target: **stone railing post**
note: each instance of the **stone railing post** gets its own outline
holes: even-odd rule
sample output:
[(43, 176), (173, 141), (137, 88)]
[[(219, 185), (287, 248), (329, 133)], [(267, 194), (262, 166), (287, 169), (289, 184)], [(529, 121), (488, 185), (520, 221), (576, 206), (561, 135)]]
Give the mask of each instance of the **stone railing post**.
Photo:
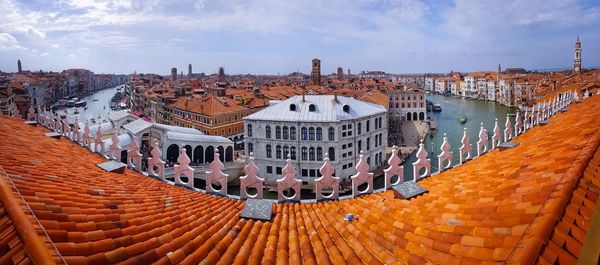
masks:
[(137, 138), (134, 134), (132, 137), (128, 152), (127, 153), (127, 163), (129, 167), (137, 171), (141, 171), (142, 154), (139, 152), (139, 148), (137, 142)]
[[(430, 159), (427, 158), (427, 152), (424, 146), (423, 140), (422, 139), (419, 145), (419, 148), (416, 155), (417, 159), (418, 160), (413, 163), (412, 162), (413, 168), (413, 182), (415, 182), (422, 178), (429, 176), (431, 173), (431, 164)], [(425, 172), (423, 174), (419, 174), (419, 171), (423, 168), (425, 168)]]
[(29, 121), (36, 121), (37, 119), (34, 107), (32, 106), (34, 105), (30, 105), (29, 110), (28, 108), (27, 119)]
[(518, 112), (517, 110), (515, 119), (514, 134), (514, 138), (523, 132), (521, 119), (519, 110)]
[[(165, 166), (165, 162), (161, 158), (162, 154), (159, 148), (158, 143), (157, 141), (154, 141), (152, 145), (151, 155), (152, 156), (148, 158), (148, 168), (147, 170), (149, 175), (153, 177), (157, 177), (160, 179), (164, 181)], [(159, 173), (155, 172), (154, 167), (156, 167)]]
[(484, 128), (483, 123), (481, 123), (480, 128), (479, 136), (479, 140), (477, 143), (477, 155), (479, 156), (488, 151), (488, 137), (487, 130)]
[[(214, 158), (212, 162), (211, 162), (209, 166), (210, 170), (205, 172), (206, 174), (206, 191), (209, 193), (219, 194), (227, 197), (227, 192), (228, 174), (223, 173), (224, 165), (220, 160), (220, 155), (217, 149), (214, 153)], [(215, 188), (212, 184), (216, 182), (222, 187), (220, 188)]]
[(62, 133), (66, 138), (70, 138), (70, 125), (67, 117), (66, 115), (62, 121)]
[(438, 156), (438, 170), (440, 173), (447, 169), (449, 169), (452, 165), (453, 155), (453, 151), (451, 151), (451, 146), (448, 141), (446, 132), (444, 133), (443, 141), (440, 147), (441, 152)]
[(467, 160), (471, 159), (472, 147), (470, 143), (470, 140), (468, 136), (467, 130), (465, 127), (463, 130), (463, 136), (461, 140), (462, 145), (459, 149), (459, 164), (463, 164), (462, 163), (467, 161)]
[(78, 118), (76, 115), (74, 118), (74, 122), (72, 132), (72, 140), (78, 143), (79, 145), (81, 142), (81, 138), (79, 125)]
[[(254, 161), (254, 155), (251, 151), (247, 164), (244, 168), (245, 175), (240, 178), (240, 198), (243, 199), (251, 198), (262, 199), (263, 197), (263, 187), (264, 179), (259, 177), (258, 174), (259, 170)], [(250, 194), (247, 190), (247, 188), (253, 188), (258, 192), (254, 195)]]
[(121, 148), (119, 145), (120, 140), (119, 140), (118, 136), (117, 131), (115, 128), (111, 136), (111, 144), (109, 147), (109, 158), (116, 161), (120, 162), (121, 160)]
[[(335, 169), (330, 163), (329, 156), (328, 158), (328, 153), (325, 153), (324, 159), (324, 163), (319, 170), (322, 176), (316, 179), (315, 178), (316, 198), (317, 201), (321, 201), (327, 199), (337, 200), (339, 197), (339, 183), (340, 179), (333, 176)], [(327, 196), (323, 195), (324, 189), (331, 189), (331, 194)]]
[[(356, 197), (362, 194), (372, 193), (373, 189), (373, 173), (368, 172), (369, 168), (369, 164), (366, 161), (364, 154), (364, 150), (361, 150), (360, 153), (359, 160), (356, 166), (357, 173), (351, 177), (352, 183), (353, 197)], [(369, 186), (362, 191), (357, 187), (365, 183)]]
[[(186, 149), (183, 147), (181, 147), (179, 153), (177, 161), (179, 164), (174, 166), (174, 180), (175, 184), (186, 186), (193, 189), (194, 187), (194, 169), (189, 166), (191, 161), (186, 152)], [(181, 174), (188, 178), (188, 182), (184, 182), (181, 178)], [(215, 156), (215, 160), (218, 160), (218, 156)], [(183, 143), (182, 146), (186, 146)], [(217, 155), (218, 153), (214, 153)], [(208, 187), (208, 181), (207, 184)]]
[[(276, 180), (277, 184), (278, 195), (278, 199), (280, 202), (289, 201), (300, 201), (301, 197), (300, 195), (301, 191), (301, 180), (295, 178), (297, 172), (293, 166), (291, 162), (291, 157), (289, 153), (286, 161), (286, 165), (282, 171), (282, 178)], [(290, 196), (285, 195), (284, 191), (289, 189), (294, 194), (289, 194)]]
[[(385, 180), (384, 187), (386, 190), (390, 188), (395, 185), (401, 184), (404, 180), (404, 170), (403, 166), (400, 166), (401, 160), (398, 154), (398, 148), (395, 144), (392, 148), (392, 152), (390, 157), (388, 160), (389, 167), (386, 169), (384, 169), (384, 176)], [(392, 176), (397, 176), (398, 180), (396, 181), (392, 181)]]
[(20, 113), (20, 111), (19, 111), (17, 106), (15, 104), (13, 107), (13, 114), (12, 116), (19, 119), (22, 119), (22, 115)]

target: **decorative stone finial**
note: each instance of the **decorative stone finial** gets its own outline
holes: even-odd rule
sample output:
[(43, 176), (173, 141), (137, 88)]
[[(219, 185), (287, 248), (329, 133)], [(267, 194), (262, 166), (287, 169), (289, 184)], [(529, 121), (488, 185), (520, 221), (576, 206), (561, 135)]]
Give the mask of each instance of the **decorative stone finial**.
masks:
[(461, 164), (466, 161), (470, 159), (471, 159), (472, 147), (470, 143), (470, 140), (466, 128), (464, 128), (463, 131), (463, 136), (461, 140), (462, 145), (459, 149), (459, 164)]
[(515, 118), (514, 133), (514, 137), (518, 136), (522, 131), (522, 125), (521, 121), (520, 112), (518, 111), (517, 110)]
[[(369, 170), (369, 164), (366, 162), (364, 150), (361, 150), (360, 153), (359, 160), (355, 168), (357, 171), (356, 175), (351, 176), (352, 182), (353, 193), (353, 197), (356, 197), (362, 194), (372, 193), (373, 189), (373, 173), (368, 172)], [(362, 191), (358, 189), (359, 186), (366, 183), (368, 186), (366, 189)]]
[[(388, 160), (389, 167), (386, 169), (384, 169), (384, 176), (385, 180), (384, 187), (386, 190), (390, 188), (394, 185), (398, 185), (404, 181), (404, 170), (403, 166), (400, 166), (401, 160), (398, 154), (398, 148), (395, 144), (392, 148), (392, 152), (390, 157)], [(397, 181), (392, 182), (392, 177), (397, 175)]]
[(72, 134), (72, 140), (76, 141), (75, 142), (79, 143), (81, 142), (81, 138), (79, 124), (77, 115), (76, 117), (75, 115), (74, 120)]
[[(194, 169), (189, 166), (191, 160), (188, 156), (186, 152), (186, 148), (182, 147), (181, 146), (177, 160), (179, 164), (174, 166), (174, 176), (175, 184), (183, 185), (193, 189), (194, 179)], [(185, 177), (189, 180), (185, 183), (181, 178), (182, 173)], [(217, 155), (213, 161), (219, 160), (218, 156)], [(186, 144), (181, 144), (184, 146)], [(208, 187), (208, 181), (207, 184)]]
[(478, 156), (482, 155), (483, 153), (487, 152), (488, 148), (488, 136), (487, 131), (484, 127), (483, 123), (481, 123), (480, 128), (479, 136), (479, 140), (477, 143), (477, 150)]
[(493, 131), (494, 133), (492, 137), (492, 149), (494, 148), (501, 143), (502, 139), (501, 133), (500, 132), (500, 128), (498, 123), (498, 119), (496, 118), (495, 120), (494, 127)]
[(34, 107), (32, 106), (34, 105), (30, 105), (29, 110), (28, 108), (27, 120), (30, 121), (35, 121), (37, 119)]
[(139, 152), (139, 148), (137, 142), (137, 136), (133, 135), (129, 146), (129, 150), (127, 152), (127, 163), (129, 167), (137, 171), (141, 171), (142, 154)]
[[(224, 165), (221, 161), (219, 152), (216, 149), (214, 153), (214, 160), (209, 164), (210, 170), (205, 172), (206, 174), (206, 191), (209, 193), (213, 193), (220, 194), (226, 197), (227, 191), (228, 174), (223, 173)], [(213, 183), (217, 182), (222, 188), (217, 188), (213, 187)]]
[(96, 131), (96, 135), (94, 141), (94, 151), (102, 155), (104, 154), (105, 150), (104, 141), (103, 143), (101, 128), (102, 127), (98, 126)]
[(119, 145), (120, 140), (119, 140), (118, 136), (117, 131), (115, 128), (111, 136), (111, 144), (109, 147), (109, 158), (113, 160), (120, 161), (121, 159), (121, 148)]
[[(286, 201), (290, 200), (295, 201), (300, 201), (301, 184), (301, 180), (295, 178), (297, 172), (293, 166), (291, 162), (292, 161), (289, 154), (286, 160), (286, 165), (282, 171), (282, 178), (278, 179), (277, 178), (278, 200), (281, 201)], [(292, 192), (291, 196), (286, 196), (283, 191), (288, 190)]]
[[(427, 158), (427, 152), (424, 146), (423, 140), (421, 140), (416, 156), (417, 157), (417, 161), (413, 163), (412, 162), (413, 168), (413, 182), (415, 182), (422, 178), (429, 176), (431, 174), (430, 165), (431, 164), (430, 159)], [(419, 174), (419, 171), (423, 168), (425, 168), (425, 172), (423, 174)]]
[(64, 136), (68, 138), (70, 138), (70, 125), (67, 117), (66, 114), (62, 121), (62, 131)]
[[(244, 168), (245, 175), (240, 178), (240, 199), (246, 199), (250, 198), (263, 199), (263, 193), (264, 179), (258, 176), (259, 169), (256, 165), (254, 160), (254, 156), (253, 152), (250, 152), (247, 164)], [(256, 194), (253, 195), (248, 192), (247, 188), (252, 188), (256, 189)]]
[[(331, 199), (336, 200), (339, 196), (339, 183), (340, 179), (338, 177), (334, 177), (335, 168), (330, 164), (330, 160), (327, 153), (325, 153), (324, 164), (320, 167), (319, 172), (323, 175), (315, 180), (316, 190), (316, 198), (318, 202), (325, 199)], [(324, 189), (331, 189), (331, 194), (327, 196), (323, 195)]]
[(438, 156), (438, 166), (439, 172), (441, 172), (451, 167), (453, 158), (453, 152), (449, 149), (451, 149), (451, 147), (448, 141), (446, 132), (445, 134), (444, 132), (443, 141), (440, 147), (440, 148), (442, 152)]
[(84, 130), (82, 138), (83, 138), (83, 145), (87, 148), (91, 148), (91, 140), (89, 124), (87, 120), (85, 122)]
[[(165, 162), (161, 159), (162, 154), (158, 145), (158, 141), (156, 139), (152, 144), (151, 156), (148, 160), (148, 172), (150, 176), (157, 177), (164, 181)], [(154, 167), (156, 167), (159, 172), (157, 173), (155, 172)]]

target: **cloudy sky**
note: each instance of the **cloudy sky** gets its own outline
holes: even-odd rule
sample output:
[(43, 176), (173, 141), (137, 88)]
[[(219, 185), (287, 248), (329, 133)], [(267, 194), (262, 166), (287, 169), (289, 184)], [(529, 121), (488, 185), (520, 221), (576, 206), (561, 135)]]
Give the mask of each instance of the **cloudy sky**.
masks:
[(167, 74), (173, 66), (186, 71), (188, 63), (193, 64), (194, 72), (215, 73), (219, 66), (224, 66), (227, 73), (284, 74), (294, 71), (310, 72), (310, 62), (313, 57), (321, 58), (323, 73), (332, 73), (339, 66), (357, 72), (364, 70), (381, 70), (398, 73), (494, 70), (499, 63), (504, 67), (524, 67), (530, 69), (571, 67), (574, 42), (578, 34), (583, 42), (583, 67), (600, 66), (600, 3), (595, 0), (580, 1), (576, 0), (433, 0), (227, 0), (30, 0), (24, 1), (0, 0), (0, 71), (15, 71), (17, 58), (22, 59), (24, 70), (58, 70), (69, 68), (88, 68), (97, 73), (130, 73), (134, 71)]

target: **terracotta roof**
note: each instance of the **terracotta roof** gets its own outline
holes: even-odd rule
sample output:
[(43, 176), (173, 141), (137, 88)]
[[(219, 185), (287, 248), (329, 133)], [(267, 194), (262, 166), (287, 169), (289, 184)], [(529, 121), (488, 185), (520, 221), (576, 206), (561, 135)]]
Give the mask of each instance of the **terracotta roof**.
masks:
[(172, 106), (175, 108), (192, 112), (211, 116), (235, 112), (247, 109), (246, 107), (240, 106), (238, 101), (227, 97), (219, 97), (209, 94), (209, 95), (197, 97), (178, 97), (176, 102)]
[[(274, 221), (270, 222), (252, 221), (239, 218), (244, 202), (208, 195), (169, 185), (128, 170), (123, 174), (106, 173), (94, 165), (106, 160), (67, 140), (58, 140), (43, 136), (47, 129), (26, 126), (18, 119), (0, 116), (0, 163), (69, 264), (105, 264), (121, 262), (128, 264), (145, 264), (153, 262), (160, 264), (277, 264), (339, 264), (352, 263), (385, 264), (406, 263), (416, 264), (431, 263), (453, 264), (466, 263), (515, 263), (530, 264), (540, 259), (539, 254), (564, 260), (567, 254), (576, 257), (578, 246), (568, 237), (562, 244), (560, 231), (578, 240), (597, 196), (598, 173), (598, 147), (600, 140), (600, 97), (596, 96), (571, 106), (568, 112), (555, 115), (549, 125), (535, 127), (513, 141), (522, 143), (517, 147), (502, 151), (495, 150), (463, 165), (420, 181), (430, 192), (410, 200), (395, 200), (391, 191), (363, 196), (353, 199), (321, 203), (289, 203), (276, 205)], [(343, 218), (346, 213), (354, 213), (357, 219), (349, 223)], [(11, 219), (13, 224), (24, 225), (29, 221)], [(29, 255), (37, 249), (25, 247)], [(12, 231), (9, 224), (0, 231)]]

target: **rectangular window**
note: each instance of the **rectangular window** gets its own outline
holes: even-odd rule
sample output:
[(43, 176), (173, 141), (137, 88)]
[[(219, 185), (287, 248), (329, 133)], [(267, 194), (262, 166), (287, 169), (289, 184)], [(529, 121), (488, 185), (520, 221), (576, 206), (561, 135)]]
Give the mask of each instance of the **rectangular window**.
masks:
[(301, 173), (302, 172), (301, 176), (302, 175), (303, 177), (307, 177), (308, 175), (308, 170), (306, 169), (302, 169)]
[(282, 167), (276, 167), (276, 174), (282, 174)]
[(312, 169), (308, 172), (310, 172), (310, 177), (314, 177), (312, 178), (316, 177), (316, 170)]
[(266, 171), (267, 173), (272, 174), (273, 170), (272, 171), (272, 166), (267, 166)]

